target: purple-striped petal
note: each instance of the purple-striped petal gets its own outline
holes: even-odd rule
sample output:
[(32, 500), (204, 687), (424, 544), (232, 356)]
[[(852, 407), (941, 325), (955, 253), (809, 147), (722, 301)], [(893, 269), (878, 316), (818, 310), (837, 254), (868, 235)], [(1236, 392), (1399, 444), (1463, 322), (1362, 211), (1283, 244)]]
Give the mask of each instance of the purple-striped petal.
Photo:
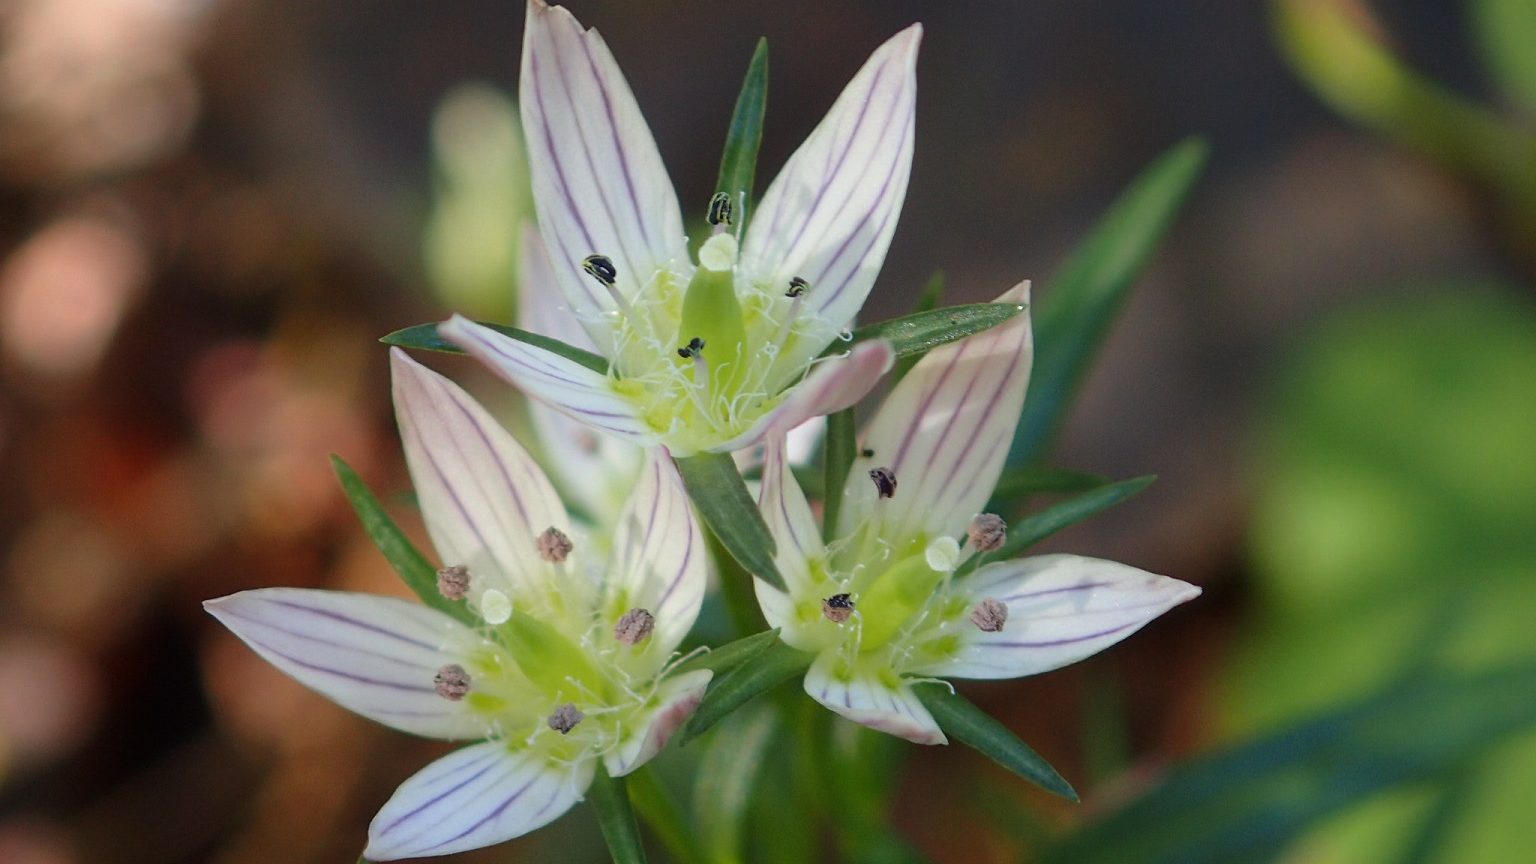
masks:
[(670, 262), (686, 276), (689, 269), (678, 202), (652, 135), (625, 80), (600, 34), (586, 30), (565, 8), (548, 6), (543, 0), (530, 0), (527, 10), (520, 88), (520, 106), (528, 149), (532, 189), (540, 223), (561, 289), (597, 345), (607, 347), (611, 342), (605, 314), (614, 308), (607, 290), (581, 272), (581, 260), (594, 253), (608, 256), (617, 268), (619, 290), (630, 296)]
[[(916, 536), (959, 536), (990, 497), (998, 479), (1022, 409), (1032, 358), (1030, 316), (1027, 310), (999, 326), (929, 352), (887, 396), (865, 433), (863, 447), (874, 455), (856, 462), (856, 469), (889, 468), (898, 482), (893, 498), (880, 499), (873, 484), (856, 478), (848, 484), (840, 525), (841, 535), (873, 516), (881, 537), (899, 543)], [(1028, 283), (1023, 283), (996, 299), (1000, 303), (1028, 303)]]
[(660, 664), (684, 638), (697, 617), (705, 589), (707, 566), (703, 537), (676, 469), (664, 448), (653, 449), (615, 530), (615, 560), (608, 569), (604, 609), (614, 623), (633, 607), (648, 610), (654, 618), (654, 631), (645, 650)]
[(672, 736), (692, 715), (702, 700), (713, 673), (709, 670), (698, 670), (667, 679), (659, 688), (654, 698), (655, 706), (645, 717), (632, 721), (627, 726), (634, 729), (634, 733), (605, 755), (605, 766), (611, 776), (623, 776), (642, 766), (657, 754)]
[(251, 590), (204, 602), (204, 608), (265, 659), (294, 679), (358, 714), (405, 732), (443, 739), (483, 738), (487, 725), (462, 701), (451, 701), (437, 695), (433, 678), (445, 664), (469, 665), (463, 659), (479, 640), (472, 632), (447, 615), (414, 602), (363, 594), (291, 588)]
[(746, 432), (729, 441), (712, 448), (715, 452), (731, 452), (748, 447), (769, 436), (782, 435), (811, 419), (838, 411), (856, 403), (872, 389), (894, 362), (894, 354), (889, 344), (881, 339), (857, 344), (847, 355), (828, 359), (819, 363), (803, 381), (796, 385), (780, 404), (761, 418)]
[(1201, 589), (1184, 582), (1107, 560), (1057, 554), (991, 564), (978, 570), (961, 588), (976, 605), (991, 597), (1009, 609), (1001, 630), (986, 633), (965, 619), (958, 624), (962, 647), (957, 657), (928, 667), (910, 670), (913, 674), (982, 679), (1011, 678), (1041, 673), (1076, 662), (1120, 641), (1172, 607), (1197, 597)]
[(569, 519), (551, 484), (532, 458), (488, 413), (455, 384), (415, 362), (400, 349), (391, 350), (396, 413), (407, 459), (429, 534), (444, 566), (464, 565), (470, 570), (472, 598), (491, 586), (524, 598), (544, 595), (553, 579), (553, 567), (538, 556), (537, 537), (551, 526), (570, 533)]
[(915, 62), (923, 28), (915, 23), (880, 46), (852, 79), (822, 121), (786, 164), (769, 188), (751, 222), (742, 251), (742, 270), (781, 285), (798, 276), (811, 283), (808, 308), (835, 328), (848, 324), (863, 303), (885, 258), (907, 188), (912, 157), (916, 83)]
[[(543, 464), (562, 493), (591, 517), (605, 540), (645, 459), (645, 450), (626, 440), (595, 433), (591, 428), (539, 400), (528, 400), (530, 419), (546, 457)], [(589, 350), (592, 342), (568, 308), (559, 288), (542, 239), (532, 226), (526, 226), (520, 247), (519, 304), (520, 327)]]
[(559, 355), (511, 338), (458, 316), (437, 326), (439, 334), (488, 366), (491, 371), (535, 399), (542, 401), (596, 431), (627, 439), (642, 447), (656, 443), (656, 434), (643, 420), (635, 404), (616, 393), (607, 377)]
[(833, 649), (821, 654), (808, 670), (804, 684), (806, 692), (825, 707), (854, 722), (921, 744), (945, 744), (948, 740), (907, 683), (888, 684), (889, 670), (856, 667), (849, 670), (841, 656)]
[(580, 801), (592, 778), (596, 761), (587, 758), (573, 765), (556, 763), (538, 752), (509, 750), (509, 742), (491, 741), (457, 750), (430, 764), (404, 782), (371, 822), (365, 856), (370, 862), (443, 855), (492, 845), (527, 833), (553, 821)]
[(775, 563), (789, 590), (784, 592), (759, 579), (754, 580), (758, 599), (770, 627), (781, 628), (790, 644), (796, 644), (794, 637), (799, 622), (793, 612), (795, 597), (807, 597), (811, 587), (810, 559), (825, 557), (825, 550), (816, 521), (802, 490), (793, 476), (786, 454), (787, 443), (783, 434), (770, 439), (765, 449), (759, 509), (776, 545)]

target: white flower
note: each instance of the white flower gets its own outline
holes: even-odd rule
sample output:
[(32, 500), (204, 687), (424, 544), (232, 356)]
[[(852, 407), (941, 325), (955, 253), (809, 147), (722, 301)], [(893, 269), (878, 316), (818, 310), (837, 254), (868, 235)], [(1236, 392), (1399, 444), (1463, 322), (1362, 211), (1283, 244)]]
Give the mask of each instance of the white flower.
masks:
[(647, 444), (664, 443), (676, 456), (736, 450), (857, 401), (892, 363), (890, 347), (877, 341), (858, 345), (845, 357), (815, 362), (860, 309), (883, 262), (904, 198), (912, 159), (916, 54), (922, 28), (914, 24), (878, 48), (768, 189), (741, 238), (722, 224), (700, 249), (698, 265), (690, 259), (679, 205), (651, 133), (609, 50), (597, 32), (584, 30), (568, 11), (530, 0), (525, 33), (520, 98), (540, 227), (566, 304), (611, 366), (607, 375), (457, 317), (439, 326), (439, 332), (518, 387), (597, 430)]
[[(842, 504), (836, 541), (826, 545), (775, 441), (769, 446), (759, 507), (777, 542), (777, 565), (789, 589), (785, 593), (758, 579), (756, 590), (765, 615), (789, 645), (817, 655), (805, 678), (805, 691), (825, 706), (851, 720), (923, 744), (945, 743), (945, 736), (912, 690), (911, 681), (942, 677), (989, 679), (1032, 675), (1072, 663), (1118, 642), (1164, 611), (1199, 594), (1195, 586), (1113, 562), (1067, 555), (1050, 555), (987, 564), (964, 576), (953, 572), (981, 547), (996, 548), (1000, 520), (980, 514), (999, 478), (1023, 404), (1033, 353), (1027, 312), (995, 328), (932, 351), (895, 387), (867, 428)], [(1027, 282), (1002, 296), (997, 302), (1027, 303)]]
[(612, 776), (630, 772), (653, 756), (697, 705), (711, 676), (706, 670), (667, 676), (673, 653), (697, 617), (706, 577), (701, 534), (671, 463), (660, 451), (652, 455), (619, 522), (611, 561), (590, 561), (549, 481), (519, 445), (465, 392), (396, 351), (392, 352), (396, 411), (424, 520), (444, 567), (438, 580), (445, 597), (464, 597), (480, 619), (475, 627), (422, 604), (364, 594), (281, 588), (242, 592), (205, 603), (209, 611), (275, 666), (343, 706), (401, 731), (450, 740), (480, 740), (433, 763), (406, 781), (374, 819), (365, 858), (383, 860), (446, 854), (496, 843), (548, 824), (581, 799), (600, 760)]

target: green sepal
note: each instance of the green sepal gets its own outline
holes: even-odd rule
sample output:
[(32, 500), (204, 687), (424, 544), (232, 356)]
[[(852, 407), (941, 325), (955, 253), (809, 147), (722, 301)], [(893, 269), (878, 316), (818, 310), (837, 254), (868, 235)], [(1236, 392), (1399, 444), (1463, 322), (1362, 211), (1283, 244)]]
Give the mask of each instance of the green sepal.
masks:
[[(513, 327), (486, 322), (476, 322), (481, 325), (509, 337), (566, 358), (600, 374), (607, 374), (609, 366), (607, 359), (597, 354), (553, 338)], [(445, 353), (464, 354), (462, 349), (439, 336), (436, 321), (400, 329), (384, 336), (379, 341), (388, 345), (410, 349), (427, 350)]]
[(727, 454), (702, 452), (694, 455), (675, 459), (681, 478), (701, 518), (724, 547), (744, 569), (783, 591), (785, 585), (775, 565), (776, 545), (731, 456)]
[(1008, 526), (1007, 537), (1002, 546), (991, 552), (975, 556), (958, 570), (959, 574), (969, 573), (978, 567), (982, 560), (1005, 560), (1018, 554), (1046, 537), (1122, 502), (1143, 490), (1156, 480), (1155, 474), (1140, 477), (1105, 485), (1078, 496), (1059, 503)]
[(915, 693), (945, 734), (971, 747), (1010, 771), (1051, 793), (1074, 802), (1081, 800), (1072, 787), (1049, 763), (1002, 724), (941, 682), (924, 682), (912, 685)]
[(367, 533), (391, 566), (406, 584), (424, 603), (472, 627), (481, 623), (464, 601), (448, 600), (437, 589), (437, 570), (403, 533), (377, 497), (354, 471), (338, 456), (332, 453), (331, 461), (345, 494)]
[(736, 102), (727, 136), (716, 186), (716, 192), (730, 195), (734, 207), (733, 226), (738, 236), (743, 232), (750, 216), (757, 161), (763, 132), (768, 82), (768, 52), (766, 39), (759, 38)]
[(752, 658), (774, 643), (779, 634), (779, 629), (772, 629), (729, 642), (706, 652), (701, 652), (679, 664), (671, 674), (676, 675), (702, 669), (713, 670), (718, 677)]
[(855, 344), (874, 339), (882, 339), (889, 342), (896, 357), (900, 358), (924, 353), (936, 347), (979, 333), (1010, 320), (1024, 310), (1025, 306), (1011, 303), (975, 303), (921, 312), (863, 326), (854, 330), (850, 341), (834, 340), (821, 356), (831, 356), (843, 353)]
[(824, 505), (822, 532), (825, 541), (831, 542), (834, 538), (847, 479), (856, 454), (856, 422), (854, 409), (851, 407), (827, 416), (826, 434), (823, 454), (825, 479), (822, 494)]
[(712, 682), (702, 702), (679, 737), (679, 743), (686, 743), (706, 731), (741, 706), (809, 668), (816, 656), (796, 649), (776, 640), (753, 657)]
[(592, 782), (586, 793), (586, 799), (596, 814), (600, 829), (614, 864), (645, 864), (646, 858), (637, 822), (624, 779), (609, 776), (600, 759)]
[(1042, 458), (1132, 284), (1140, 274), (1181, 207), (1205, 163), (1207, 150), (1203, 142), (1191, 139), (1177, 145), (1144, 170), (1101, 219), (1052, 280), (1034, 310), (1035, 351), (1029, 391), (1008, 459), (1008, 465), (1033, 464)]

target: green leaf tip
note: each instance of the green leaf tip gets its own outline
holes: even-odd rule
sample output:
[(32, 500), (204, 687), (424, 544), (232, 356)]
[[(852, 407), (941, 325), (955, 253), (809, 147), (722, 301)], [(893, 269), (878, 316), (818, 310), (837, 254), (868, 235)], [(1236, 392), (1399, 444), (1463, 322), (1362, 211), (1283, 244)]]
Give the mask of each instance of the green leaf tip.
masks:
[(702, 519), (714, 535), (738, 563), (750, 573), (783, 591), (784, 583), (775, 565), (775, 543), (730, 454), (706, 453), (674, 459), (687, 491)]
[(733, 111), (716, 185), (716, 192), (730, 195), (735, 209), (736, 230), (739, 236), (750, 217), (758, 156), (762, 139), (767, 97), (768, 75), (768, 54), (766, 38), (760, 38), (757, 43)]
[(1075, 803), (1080, 802), (1080, 798), (1074, 789), (1053, 766), (1003, 725), (942, 682), (924, 682), (913, 685), (914, 692), (946, 734), (978, 751), (1003, 767), (1047, 791)]
[(725, 675), (714, 679), (695, 713), (679, 736), (679, 743), (684, 744), (705, 732), (734, 711), (759, 696), (808, 669), (814, 659), (814, 655), (797, 650), (779, 641), (775, 641)]
[(1127, 480), (1104, 485), (1035, 513), (1009, 526), (1006, 539), (1002, 546), (992, 552), (974, 556), (957, 571), (962, 576), (982, 565), (983, 560), (1005, 560), (1015, 556), (1054, 533), (1108, 509), (1141, 492), (1156, 480), (1156, 475), (1145, 475)]
[(873, 339), (883, 339), (889, 342), (897, 358), (921, 354), (940, 346), (984, 331), (1007, 321), (1024, 311), (1025, 305), (1006, 303), (974, 303), (923, 311), (857, 328), (848, 341), (834, 341), (822, 356), (841, 354), (854, 344)]
[[(503, 335), (558, 355), (601, 374), (607, 374), (609, 366), (607, 359), (595, 353), (550, 337), (509, 326), (486, 322), (476, 322)], [(380, 338), (381, 343), (396, 347), (456, 354), (465, 354), (462, 349), (441, 337), (437, 332), (438, 322), (429, 322), (394, 331)]]
[(646, 858), (636, 819), (624, 778), (610, 776), (605, 766), (599, 764), (586, 797), (596, 814), (600, 829), (614, 864), (645, 864)]

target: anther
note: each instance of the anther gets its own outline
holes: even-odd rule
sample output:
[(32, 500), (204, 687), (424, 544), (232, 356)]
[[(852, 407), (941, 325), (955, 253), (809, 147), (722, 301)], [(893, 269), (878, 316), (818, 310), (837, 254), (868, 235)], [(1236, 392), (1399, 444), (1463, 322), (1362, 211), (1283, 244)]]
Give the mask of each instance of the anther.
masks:
[(481, 617), (489, 624), (493, 626), (498, 626), (507, 622), (511, 617), (513, 609), (511, 601), (506, 594), (496, 589), (487, 589), (480, 597), (479, 604)]
[(967, 532), (968, 539), (977, 552), (984, 553), (994, 551), (1002, 546), (1006, 540), (1006, 522), (997, 514), (983, 513), (977, 515), (971, 522)]
[(848, 593), (839, 593), (823, 599), (822, 604), (823, 615), (830, 621), (837, 624), (841, 624), (847, 621), (854, 611), (855, 604)]
[(875, 454), (874, 450), (870, 448), (865, 448), (861, 450), (861, 455), (865, 458), (873, 458)]
[(574, 546), (570, 538), (556, 527), (551, 526), (538, 535), (536, 542), (538, 553), (543, 560), (552, 563), (563, 563), (572, 551)]
[(584, 713), (579, 710), (575, 704), (568, 702), (558, 707), (547, 719), (548, 726), (563, 735), (567, 734), (579, 724), (585, 717)]
[(470, 580), (468, 569), (463, 565), (454, 565), (437, 570), (437, 588), (441, 596), (446, 599), (455, 601), (462, 600), (467, 596)]
[(709, 204), (707, 219), (710, 224), (720, 230), (730, 227), (732, 223), (733, 209), (732, 199), (729, 193), (723, 192), (717, 192), (712, 198)]
[(603, 255), (595, 254), (589, 256), (583, 260), (582, 265), (583, 270), (604, 285), (610, 287), (615, 287), (618, 273), (615, 266), (611, 259)]
[(705, 340), (698, 337), (693, 337), (686, 345), (679, 348), (677, 354), (684, 359), (700, 357), (705, 345)]
[(810, 286), (808, 282), (802, 277), (796, 276), (789, 280), (788, 289), (784, 296), (794, 299), (801, 297), (809, 290)]
[(1002, 630), (1008, 618), (1008, 607), (998, 599), (988, 597), (984, 599), (973, 608), (968, 618), (980, 631), (994, 633)]
[(869, 475), (877, 490), (878, 497), (882, 499), (892, 498), (896, 492), (897, 482), (894, 472), (886, 467), (877, 467), (869, 471)]
[(649, 638), (654, 630), (655, 618), (648, 610), (641, 608), (632, 608), (621, 617), (614, 627), (614, 638), (620, 643), (629, 646), (634, 646)]
[(455, 664), (448, 664), (440, 668), (434, 676), (434, 684), (436, 693), (441, 697), (450, 701), (460, 701), (467, 695), (470, 689), (471, 681), (470, 677), (462, 666)]

